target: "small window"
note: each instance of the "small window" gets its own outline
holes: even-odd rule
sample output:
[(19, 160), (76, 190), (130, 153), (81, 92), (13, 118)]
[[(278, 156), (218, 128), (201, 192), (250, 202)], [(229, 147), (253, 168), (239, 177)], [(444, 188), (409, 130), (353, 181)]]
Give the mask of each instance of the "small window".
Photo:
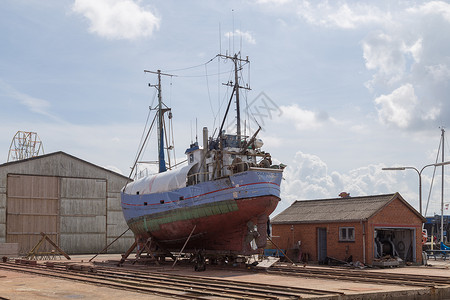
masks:
[(164, 204), (165, 201), (164, 200), (160, 200), (160, 204)]
[(355, 231), (354, 227), (340, 227), (339, 230), (339, 241), (343, 241), (347, 242), (350, 241), (355, 241)]
[(194, 156), (192, 152), (189, 156), (189, 162), (192, 163), (194, 162)]

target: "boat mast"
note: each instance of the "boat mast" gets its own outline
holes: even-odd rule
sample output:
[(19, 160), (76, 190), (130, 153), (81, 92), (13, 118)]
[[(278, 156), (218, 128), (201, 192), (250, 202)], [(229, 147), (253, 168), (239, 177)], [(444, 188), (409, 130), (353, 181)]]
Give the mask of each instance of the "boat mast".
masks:
[(168, 76), (175, 76), (170, 74), (161, 73), (161, 70), (153, 71), (144, 70), (144, 72), (152, 73), (158, 75), (158, 83), (155, 85), (149, 84), (150, 87), (155, 87), (158, 91), (158, 105), (157, 110), (158, 110), (157, 114), (158, 120), (158, 157), (159, 173), (165, 172), (167, 170), (165, 161), (164, 150), (164, 126), (163, 122), (164, 122), (163, 116), (165, 112), (170, 110), (170, 108), (163, 108), (162, 96), (161, 79), (161, 75)]
[(239, 92), (238, 76), (237, 59), (237, 54), (235, 54), (233, 59), (235, 67), (235, 93), (236, 105), (237, 125), (237, 136), (239, 144), (240, 146), (241, 140), (240, 115), (240, 111)]
[[(241, 88), (249, 90), (251, 89), (247, 86), (239, 86), (239, 78), (238, 73), (242, 68), (242, 62), (250, 63), (248, 57), (245, 59), (239, 58), (237, 53), (233, 56), (218, 54), (217, 56), (227, 59), (231, 59), (234, 64), (234, 82), (229, 82), (223, 85), (231, 86), (233, 87), (233, 91), (235, 95), (236, 107), (236, 123), (237, 121), (236, 129), (236, 133), (239, 145), (240, 147), (242, 138), (241, 129), (240, 107), (239, 90)], [(224, 121), (226, 117), (228, 112), (228, 107), (225, 114)], [(223, 125), (223, 121), (219, 135), (223, 134), (221, 132)], [(232, 98), (231, 96), (229, 105), (231, 102)]]

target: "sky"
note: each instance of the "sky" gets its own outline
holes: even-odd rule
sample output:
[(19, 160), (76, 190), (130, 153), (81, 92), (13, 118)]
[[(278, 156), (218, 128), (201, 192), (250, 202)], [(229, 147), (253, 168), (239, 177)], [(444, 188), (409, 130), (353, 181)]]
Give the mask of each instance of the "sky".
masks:
[[(173, 76), (162, 76), (163, 102), (171, 107), (176, 159), (181, 162), (185, 150), (206, 125), (212, 133), (219, 126), (229, 95), (222, 84), (229, 80), (231, 63), (217, 58), (216, 54), (238, 55), (251, 61), (243, 67), (241, 80), (252, 89), (243, 93), (243, 107), (250, 133), (255, 129), (256, 120), (262, 127), (260, 137), (275, 161), (286, 164), (280, 203), (275, 214), (286, 208), (295, 200), (334, 198), (344, 191), (353, 196), (373, 195), (399, 192), (418, 211), (419, 175), (413, 170), (383, 172), (382, 167), (407, 166), (419, 169), (442, 159), (438, 154), (442, 128), (448, 129), (450, 118), (450, 4), (442, 1), (322, 1), (263, 0), (220, 1), (79, 0), (4, 0), (0, 6), (0, 163), (6, 162), (13, 137), (18, 130), (36, 132), (42, 142), (45, 153), (61, 151), (128, 176), (135, 157), (150, 108), (155, 106), (155, 89), (148, 84), (157, 84), (157, 77), (143, 70), (160, 70)], [(424, 168), (422, 176), (424, 212), (430, 192), (430, 201), (427, 215), (440, 214), (441, 168), (437, 169), (431, 194), (430, 189), (434, 166)], [(444, 203), (450, 203), (450, 174), (445, 176)], [(449, 142), (445, 138), (444, 160), (449, 160)], [(146, 151), (146, 160), (154, 160), (151, 144)], [(230, 116), (226, 124), (232, 127), (233, 120)]]

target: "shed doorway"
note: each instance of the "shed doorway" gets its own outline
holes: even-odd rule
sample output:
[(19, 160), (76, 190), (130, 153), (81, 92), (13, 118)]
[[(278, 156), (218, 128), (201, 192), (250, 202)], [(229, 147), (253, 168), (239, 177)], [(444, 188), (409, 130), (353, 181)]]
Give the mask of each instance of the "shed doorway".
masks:
[(382, 258), (388, 256), (401, 258), (405, 262), (416, 262), (416, 241), (415, 243), (416, 229), (414, 228), (393, 228), (384, 227), (380, 228), (375, 228), (374, 233), (374, 258)]
[(317, 250), (318, 248), (318, 261), (320, 264), (324, 264), (326, 262), (327, 254), (327, 229), (325, 228), (317, 228), (317, 237), (318, 245)]

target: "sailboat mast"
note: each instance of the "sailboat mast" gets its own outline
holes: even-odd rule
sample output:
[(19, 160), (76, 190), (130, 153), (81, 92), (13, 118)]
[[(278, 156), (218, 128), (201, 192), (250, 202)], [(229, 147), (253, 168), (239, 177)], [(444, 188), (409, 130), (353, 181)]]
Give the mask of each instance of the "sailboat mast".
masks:
[[(158, 135), (158, 157), (159, 173), (165, 172), (167, 170), (166, 165), (164, 153), (164, 139), (165, 135), (164, 130), (164, 113), (171, 109), (166, 107), (162, 101), (161, 75), (168, 76), (175, 76), (177, 75), (166, 74), (161, 72), (161, 70), (153, 71), (143, 70), (146, 72), (158, 75), (158, 83), (155, 85), (149, 84), (150, 87), (155, 87), (158, 91), (158, 105), (157, 109)], [(165, 107), (164, 109), (163, 104)]]
[(168, 169), (166, 169), (164, 153), (164, 135), (163, 118), (162, 101), (161, 80), (161, 70), (157, 70), (158, 80), (158, 118), (158, 155), (159, 173), (165, 172)]
[(241, 144), (241, 129), (240, 124), (241, 126), (240, 115), (240, 111), (239, 92), (239, 82), (238, 75), (237, 54), (235, 54), (233, 59), (235, 67), (235, 87), (234, 85), (235, 92), (236, 108), (237, 126), (236, 130), (239, 147)]

